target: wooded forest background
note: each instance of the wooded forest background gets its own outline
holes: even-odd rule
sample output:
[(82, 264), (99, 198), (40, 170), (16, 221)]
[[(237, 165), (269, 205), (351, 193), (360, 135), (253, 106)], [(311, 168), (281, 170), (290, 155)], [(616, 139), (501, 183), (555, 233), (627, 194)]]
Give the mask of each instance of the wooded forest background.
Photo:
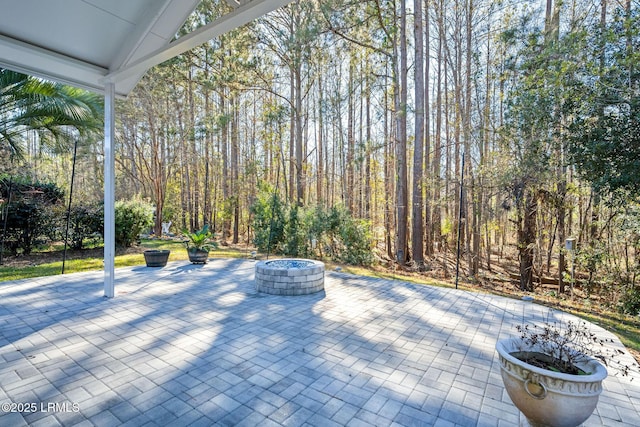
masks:
[[(156, 232), (162, 222), (172, 221), (176, 230), (210, 224), (224, 243), (250, 242), (254, 234), (251, 205), (275, 195), (290, 206), (328, 208), (340, 205), (368, 224), (377, 258), (421, 270), (428, 269), (456, 250), (459, 229), (464, 273), (473, 278), (507, 250), (517, 255), (521, 289), (532, 290), (537, 277), (554, 275), (562, 291), (570, 279), (565, 239), (577, 239), (577, 268), (589, 285), (608, 283), (617, 293), (636, 288), (640, 228), (638, 207), (640, 152), (639, 136), (640, 96), (638, 3), (630, 0), (428, 0), (394, 1), (298, 0), (250, 25), (227, 34), (149, 71), (128, 98), (117, 102), (117, 199), (142, 198), (156, 205)], [(80, 147), (75, 190), (83, 199), (102, 199), (101, 141), (87, 141)], [(69, 182), (70, 157), (44, 152), (34, 137), (25, 162), (36, 178)], [(191, 31), (228, 11), (225, 2), (204, 0), (184, 26)]]

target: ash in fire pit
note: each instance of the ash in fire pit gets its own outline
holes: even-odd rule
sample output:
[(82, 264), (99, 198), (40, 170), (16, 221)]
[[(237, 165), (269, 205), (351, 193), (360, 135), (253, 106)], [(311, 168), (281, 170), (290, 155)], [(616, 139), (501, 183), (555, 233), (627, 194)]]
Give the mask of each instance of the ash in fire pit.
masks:
[(318, 292), (324, 290), (324, 263), (318, 261), (302, 259), (281, 259), (279, 260), (263, 261), (256, 263), (255, 276), (255, 288), (260, 292), (278, 295), (303, 295)]

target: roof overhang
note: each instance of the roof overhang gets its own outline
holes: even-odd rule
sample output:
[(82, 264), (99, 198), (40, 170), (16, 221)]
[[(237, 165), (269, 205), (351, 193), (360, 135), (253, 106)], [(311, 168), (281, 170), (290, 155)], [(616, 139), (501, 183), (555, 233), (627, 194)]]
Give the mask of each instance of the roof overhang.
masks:
[(201, 0), (78, 0), (51, 1), (33, 0), (0, 0), (0, 66), (9, 69), (102, 93), (107, 82), (114, 83), (117, 96), (126, 96), (133, 88), (148, 69), (236, 28), (291, 2), (293, 0), (225, 0), (234, 10), (191, 33), (174, 40), (175, 35)]

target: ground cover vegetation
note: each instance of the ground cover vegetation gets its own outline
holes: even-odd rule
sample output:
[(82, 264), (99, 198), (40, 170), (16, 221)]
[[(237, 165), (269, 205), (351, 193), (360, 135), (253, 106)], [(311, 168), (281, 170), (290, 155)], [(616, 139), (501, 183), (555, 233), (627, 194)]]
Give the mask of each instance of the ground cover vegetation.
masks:
[[(628, 328), (629, 339), (638, 341), (640, 224), (639, 185), (640, 133), (640, 8), (630, 0), (523, 1), (513, 0), (416, 0), (412, 2), (323, 0), (299, 1), (150, 70), (127, 99), (117, 102), (117, 200), (140, 200), (154, 207), (141, 226), (161, 238), (163, 223), (172, 222), (172, 234), (209, 225), (222, 249), (236, 247), (283, 255), (323, 257), (340, 263), (365, 264), (376, 274), (452, 281), (459, 244), (461, 281), (473, 289), (516, 295), (535, 293), (538, 299), (589, 315), (603, 314)], [(43, 126), (48, 120), (29, 120), (25, 92), (47, 83), (4, 72), (0, 89), (0, 195), (3, 218), (9, 218), (7, 257), (21, 245), (23, 254), (46, 241), (59, 241), (58, 225), (20, 235), (18, 207), (21, 202), (36, 205), (38, 213), (67, 219), (48, 206), (44, 196), (31, 197), (24, 186), (10, 202), (7, 190), (11, 181), (38, 190), (54, 182), (60, 198), (68, 198), (72, 155), (70, 140), (79, 140), (72, 212), (78, 209), (73, 246), (91, 245), (102, 196), (101, 140), (60, 116), (61, 127)], [(184, 25), (187, 31), (228, 12), (226, 3), (204, 0)], [(128, 236), (122, 244), (136, 243), (137, 237)], [(80, 101), (91, 112), (96, 103)], [(569, 251), (565, 243), (570, 237), (575, 244)], [(29, 221), (40, 227), (46, 220)]]

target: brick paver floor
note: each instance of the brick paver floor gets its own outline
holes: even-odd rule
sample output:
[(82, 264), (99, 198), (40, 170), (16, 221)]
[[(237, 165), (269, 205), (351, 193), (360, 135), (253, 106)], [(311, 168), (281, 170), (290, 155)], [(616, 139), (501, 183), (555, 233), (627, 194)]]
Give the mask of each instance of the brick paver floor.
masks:
[[(214, 259), (202, 267), (178, 262), (161, 269), (137, 267), (116, 270), (116, 299), (103, 298), (102, 271), (0, 283), (0, 426), (46, 426), (59, 425), (198, 426), (221, 425), (256, 426), (414, 426), (517, 426), (520, 417), (502, 386), (495, 346), (496, 339), (517, 333), (514, 326), (528, 320), (560, 315), (531, 302), (327, 271), (324, 293), (294, 297), (258, 294), (253, 287), (254, 261)], [(638, 426), (640, 422), (640, 382), (609, 375), (597, 409), (585, 426)], [(595, 331), (606, 337), (611, 335), (594, 325)]]

